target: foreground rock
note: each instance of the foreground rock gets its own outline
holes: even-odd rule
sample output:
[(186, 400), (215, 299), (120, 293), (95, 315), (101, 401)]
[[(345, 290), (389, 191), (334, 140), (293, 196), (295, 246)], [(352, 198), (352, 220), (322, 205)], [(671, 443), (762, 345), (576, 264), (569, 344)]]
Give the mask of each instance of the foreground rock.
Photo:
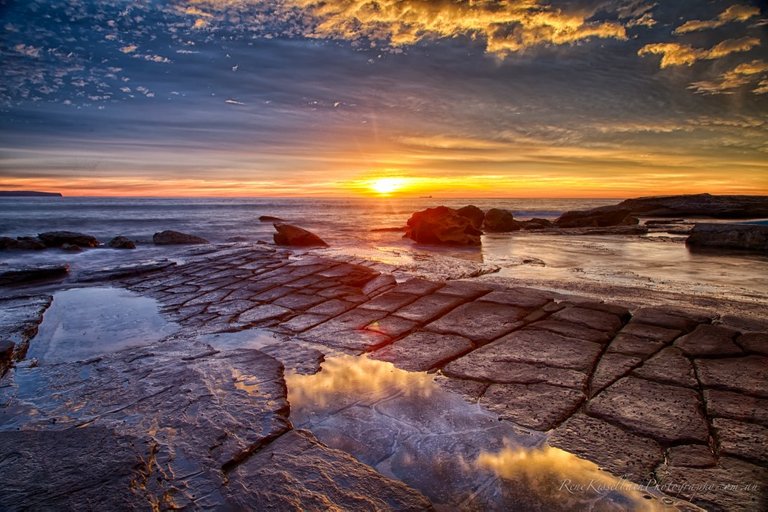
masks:
[(482, 229), (483, 222), (485, 217), (485, 213), (479, 207), (472, 205), (468, 205), (457, 210), (457, 213), (461, 216), (468, 218), (471, 222), (473, 227), (478, 230)]
[(36, 335), (44, 313), (52, 302), (52, 297), (47, 295), (37, 295), (0, 299), (0, 377), (14, 361), (22, 359), (26, 354), (30, 340)]
[(404, 236), (420, 243), (431, 244), (470, 245), (480, 245), (482, 232), (473, 226), (473, 221), (469, 218), (461, 215), (454, 209), (444, 206), (440, 206), (413, 213), (407, 223), (408, 228)]
[(513, 218), (513, 214), (509, 211), (503, 209), (491, 208), (485, 215), (483, 223), (483, 230), (490, 232), (509, 232), (521, 230), (521, 224)]
[(61, 247), (65, 245), (75, 246), (85, 248), (98, 247), (99, 242), (95, 237), (85, 234), (67, 231), (54, 231), (52, 232), (46, 232), (38, 235), (39, 239), (44, 243), (46, 247)]
[(30, 283), (40, 281), (65, 278), (69, 271), (69, 265), (43, 265), (35, 267), (23, 267), (6, 269), (0, 270), (0, 286), (5, 286)]
[(153, 243), (157, 245), (169, 245), (192, 244), (206, 244), (210, 242), (203, 238), (192, 235), (171, 230), (167, 230), (153, 234)]
[(631, 210), (622, 208), (621, 209), (610, 206), (583, 211), (571, 211), (563, 213), (555, 222), (556, 226), (562, 228), (605, 227), (634, 225), (639, 223), (639, 220), (633, 216)]
[(763, 252), (768, 252), (768, 226), (739, 224), (715, 224), (707, 223), (701, 224), (697, 223), (686, 241), (686, 245), (692, 248), (710, 248), (744, 250)]
[(327, 248), (328, 244), (318, 236), (311, 232), (302, 228), (293, 225), (281, 223), (273, 224), (278, 233), (273, 234), (274, 242), (278, 245), (304, 247), (321, 246)]

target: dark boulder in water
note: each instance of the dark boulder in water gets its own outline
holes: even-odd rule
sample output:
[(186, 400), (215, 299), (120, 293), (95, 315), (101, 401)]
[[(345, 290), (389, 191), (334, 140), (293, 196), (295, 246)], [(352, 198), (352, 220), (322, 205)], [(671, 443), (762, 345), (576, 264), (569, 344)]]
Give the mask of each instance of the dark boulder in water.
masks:
[(433, 244), (474, 245), (480, 245), (482, 232), (473, 226), (472, 222), (469, 218), (459, 215), (456, 210), (444, 206), (440, 206), (413, 213), (407, 223), (408, 228), (404, 236), (420, 243)]
[(118, 236), (110, 240), (108, 244), (109, 248), (122, 249), (135, 249), (136, 247), (135, 243), (131, 240), (126, 237), (122, 236)]
[(485, 214), (479, 207), (472, 205), (468, 205), (457, 210), (457, 213), (461, 216), (468, 218), (471, 222), (473, 227), (478, 230), (482, 229), (483, 222)]
[(277, 232), (273, 236), (275, 244), (279, 245), (303, 247), (320, 246), (326, 247), (329, 245), (318, 236), (311, 232), (302, 228), (293, 225), (281, 223), (273, 224)]
[(620, 209), (610, 206), (581, 211), (571, 211), (563, 213), (555, 222), (556, 226), (562, 228), (603, 227), (635, 225), (639, 223), (639, 219), (633, 216), (631, 210), (627, 209)]
[(171, 230), (167, 230), (153, 234), (153, 242), (157, 245), (168, 245), (191, 244), (206, 244), (210, 242), (203, 238), (192, 235)]
[(532, 218), (531, 220), (519, 222), (523, 230), (538, 230), (547, 229), (553, 227), (552, 222), (547, 219), (539, 218)]
[(704, 223), (695, 225), (686, 241), (686, 245), (691, 248), (703, 248), (745, 250), (768, 253), (768, 226), (743, 224), (721, 224)]
[(15, 239), (8, 237), (0, 237), (0, 250), (42, 250), (46, 248), (45, 244), (39, 239), (32, 237), (19, 237)]
[(509, 232), (521, 230), (521, 223), (517, 221), (513, 218), (513, 214), (509, 211), (504, 209), (492, 208), (485, 213), (483, 224), (483, 229), (488, 232)]
[(66, 244), (67, 244), (84, 248), (99, 246), (99, 241), (95, 237), (85, 234), (68, 231), (53, 231), (39, 234), (38, 237), (44, 243), (46, 247), (61, 247)]
[(273, 216), (265, 215), (259, 217), (259, 221), (264, 222), (283, 222), (283, 219)]

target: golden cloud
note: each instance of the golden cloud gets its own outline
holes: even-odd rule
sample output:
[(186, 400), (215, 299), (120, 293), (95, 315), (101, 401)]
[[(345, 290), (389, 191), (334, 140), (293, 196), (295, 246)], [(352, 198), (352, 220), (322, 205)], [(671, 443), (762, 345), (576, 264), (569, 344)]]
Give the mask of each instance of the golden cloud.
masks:
[(381, 0), (374, 2), (367, 0), (288, 0), (288, 3), (302, 9), (316, 21), (311, 36), (321, 38), (356, 40), (363, 38), (386, 41), (393, 46), (409, 45), (428, 38), (446, 38), (465, 36), (485, 40), (487, 52), (503, 55), (520, 51), (533, 46), (550, 44), (559, 45), (568, 44), (591, 38), (604, 38), (627, 39), (624, 25), (613, 22), (588, 22), (589, 12), (567, 12), (540, 4), (539, 0), (519, 0), (503, 2), (479, 1), (465, 1)]
[(644, 46), (638, 51), (638, 55), (642, 56), (652, 54), (662, 55), (660, 66), (662, 68), (673, 66), (684, 65), (690, 66), (698, 60), (711, 60), (721, 58), (732, 53), (742, 52), (747, 51), (756, 46), (760, 45), (760, 40), (755, 37), (745, 37), (738, 39), (731, 39), (723, 41), (709, 49), (695, 48), (689, 45), (677, 43), (658, 43), (648, 44)]
[[(754, 60), (747, 63), (743, 63), (724, 73), (716, 80), (695, 82), (690, 85), (688, 89), (693, 89), (696, 93), (705, 94), (730, 94), (733, 89), (752, 83), (757, 75), (768, 72), (768, 63), (761, 60)], [(754, 92), (761, 94), (758, 83), (758, 88)]]
[(731, 22), (737, 22), (745, 21), (760, 14), (760, 8), (743, 5), (734, 5), (721, 12), (714, 20), (692, 20), (688, 21), (673, 31), (676, 34), (680, 34), (712, 28), (716, 28)]

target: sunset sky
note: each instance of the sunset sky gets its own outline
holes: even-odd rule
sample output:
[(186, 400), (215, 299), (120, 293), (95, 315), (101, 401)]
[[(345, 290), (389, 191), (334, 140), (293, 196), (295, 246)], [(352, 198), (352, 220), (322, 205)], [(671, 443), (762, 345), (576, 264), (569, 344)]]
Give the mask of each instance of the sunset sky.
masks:
[(66, 195), (341, 196), (388, 193), (472, 197), (621, 197), (692, 192), (768, 194), (768, 12), (764, 2), (613, 0), (450, 0), (170, 0), (166, 1), (0, 0), (0, 67), (0, 189), (58, 190)]

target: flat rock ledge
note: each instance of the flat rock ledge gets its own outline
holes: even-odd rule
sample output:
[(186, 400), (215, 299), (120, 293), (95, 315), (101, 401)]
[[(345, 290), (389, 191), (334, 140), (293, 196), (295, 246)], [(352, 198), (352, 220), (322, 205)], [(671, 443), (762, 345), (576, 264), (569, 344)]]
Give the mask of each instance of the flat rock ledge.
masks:
[[(80, 427), (76, 435), (115, 436), (112, 444), (123, 446), (129, 437), (144, 466), (115, 484), (115, 495), (150, 503), (248, 506), (279, 508), (347, 507), (369, 509), (427, 509), (430, 504), (417, 492), (353, 463), (347, 456), (319, 444), (310, 434), (291, 430), (280, 362), (259, 351), (216, 352), (193, 341), (199, 335), (260, 327), (284, 337), (287, 353), (295, 340), (335, 353), (367, 354), (408, 370), (437, 372), (436, 381), (521, 427), (547, 433), (550, 443), (594, 462), (614, 474), (713, 510), (756, 510), (768, 507), (768, 456), (764, 444), (768, 422), (768, 324), (694, 312), (672, 306), (629, 308), (522, 288), (506, 288), (470, 281), (437, 282), (416, 278), (399, 283), (363, 262), (340, 262), (314, 256), (292, 257), (291, 252), (260, 247), (221, 248), (177, 266), (118, 280), (123, 286), (158, 299), (167, 315), (183, 327), (175, 341), (104, 357), (98, 361), (36, 368), (19, 367), (0, 382), (0, 433), (9, 447), (18, 445), (19, 432), (58, 431)], [(41, 492), (39, 478), (17, 478), (24, 490), (12, 495), (13, 499)], [(243, 484), (246, 480), (263, 477), (273, 490)], [(322, 486), (305, 473), (314, 467), (324, 474)], [(303, 455), (324, 459), (309, 466), (300, 462)], [(117, 449), (109, 451), (117, 459), (131, 457)], [(342, 475), (358, 475), (360, 480), (342, 482)], [(90, 443), (72, 437), (79, 447)], [(71, 489), (62, 475), (62, 489)]]

